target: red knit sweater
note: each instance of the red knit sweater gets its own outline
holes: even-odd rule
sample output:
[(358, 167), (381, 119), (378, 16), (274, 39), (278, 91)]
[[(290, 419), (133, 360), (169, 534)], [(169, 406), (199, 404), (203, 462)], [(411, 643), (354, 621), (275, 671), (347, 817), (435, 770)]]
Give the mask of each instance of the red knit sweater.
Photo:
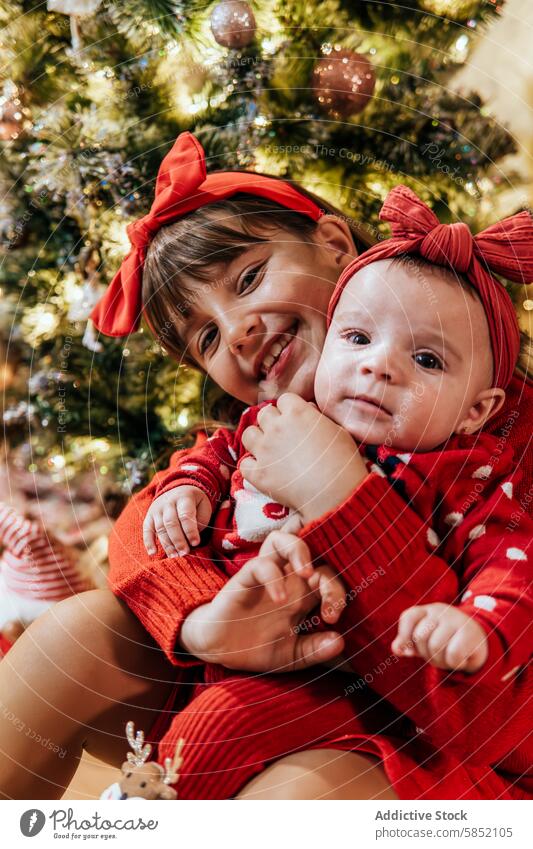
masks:
[[(461, 598), (454, 601), (468, 615), (477, 620), (489, 635), (491, 675), (499, 679), (514, 672), (529, 660), (533, 644), (533, 585), (529, 550), (533, 537), (533, 522), (513, 497), (513, 489), (522, 476), (516, 472), (512, 449), (501, 446), (495, 435), (483, 434), (452, 436), (444, 447), (434, 451), (406, 454), (385, 446), (359, 446), (369, 473), (385, 477), (425, 524), (425, 547), (427, 553), (438, 553), (456, 572)], [(239, 461), (248, 454), (241, 441), (245, 429), (255, 424), (262, 405), (246, 409), (235, 431), (220, 428), (203, 446), (196, 448), (159, 481), (157, 495), (184, 485), (195, 485), (210, 498), (213, 511), (210, 527), (211, 544), (225, 573), (230, 577), (259, 552), (260, 545), (270, 532), (282, 526), (292, 512), (252, 486), (241, 474)], [(366, 548), (373, 543), (364, 524), (353, 531)], [(384, 575), (382, 567), (373, 581)], [(359, 594), (351, 587), (352, 598)]]
[[(401, 611), (413, 604), (440, 601), (452, 603), (460, 592), (458, 577), (445, 560), (427, 551), (427, 525), (385, 479), (371, 474), (340, 507), (308, 526), (301, 533), (311, 547), (313, 555), (332, 564), (341, 573), (350, 592), (368, 583), (343, 615), (346, 653), (361, 676), (371, 681), (372, 688), (410, 718), (435, 748), (447, 747), (469, 762), (496, 765), (515, 776), (532, 768), (533, 748), (528, 742), (530, 703), (533, 688), (530, 667), (502, 681), (495, 678), (488, 664), (474, 676), (440, 671), (417, 659), (393, 659), (389, 651)], [(176, 643), (181, 623), (192, 609), (211, 600), (228, 578), (214, 563), (209, 545), (183, 559), (149, 558), (142, 543), (142, 522), (164, 472), (134, 498), (117, 523), (110, 542), (110, 583), (114, 592), (124, 599), (176, 666), (198, 663), (177, 650)], [(521, 462), (525, 481), (531, 481), (532, 459), (529, 444), (533, 396), (530, 383), (525, 386), (516, 377), (510, 388), (506, 407), (491, 429), (496, 436), (510, 443)], [(530, 508), (527, 487), (516, 491), (525, 511)], [(386, 573), (370, 584), (367, 579), (378, 567)], [(173, 463), (183, 462), (183, 454), (174, 456)]]

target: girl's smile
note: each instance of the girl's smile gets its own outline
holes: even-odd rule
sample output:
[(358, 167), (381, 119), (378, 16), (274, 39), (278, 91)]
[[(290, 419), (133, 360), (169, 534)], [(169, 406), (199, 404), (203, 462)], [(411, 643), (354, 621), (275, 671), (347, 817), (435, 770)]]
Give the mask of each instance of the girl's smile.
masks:
[(313, 398), (314, 376), (325, 338), (327, 306), (339, 274), (355, 255), (353, 240), (346, 224), (333, 216), (324, 215), (317, 224), (316, 241), (309, 243), (286, 231), (277, 229), (269, 241), (250, 246), (230, 263), (214, 270), (212, 284), (198, 288), (186, 321), (182, 321), (182, 334), (188, 353), (209, 376), (228, 393), (248, 404), (255, 404), (259, 399), (276, 397), (289, 390), (308, 400)]

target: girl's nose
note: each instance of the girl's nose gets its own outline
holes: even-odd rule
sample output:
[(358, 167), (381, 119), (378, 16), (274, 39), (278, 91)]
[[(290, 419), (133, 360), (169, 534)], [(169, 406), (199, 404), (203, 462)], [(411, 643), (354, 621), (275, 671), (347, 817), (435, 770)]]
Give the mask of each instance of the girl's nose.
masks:
[(253, 315), (246, 315), (240, 318), (236, 316), (232, 320), (229, 316), (227, 324), (227, 345), (229, 350), (235, 355), (244, 354), (257, 351), (260, 346), (264, 337), (264, 329), (260, 317)]

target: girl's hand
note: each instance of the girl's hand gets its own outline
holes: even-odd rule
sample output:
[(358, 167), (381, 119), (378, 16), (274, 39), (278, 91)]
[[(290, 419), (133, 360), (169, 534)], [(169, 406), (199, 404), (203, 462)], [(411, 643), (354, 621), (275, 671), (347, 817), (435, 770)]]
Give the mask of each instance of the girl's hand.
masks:
[(478, 671), (486, 662), (488, 655), (488, 644), (486, 632), (480, 624), (457, 607), (441, 603), (410, 607), (400, 615), (398, 633), (391, 646), (393, 653), (401, 657), (421, 657), (429, 661), (431, 665), (441, 669), (458, 670), (472, 673)]
[(307, 545), (298, 537), (278, 531), (271, 534), (264, 542), (259, 556), (250, 561), (231, 579), (211, 602), (195, 609), (186, 619), (181, 629), (180, 642), (189, 652), (205, 662), (217, 663), (231, 669), (258, 672), (290, 672), (332, 659), (342, 652), (344, 644), (342, 637), (334, 631), (318, 632), (299, 635), (299, 625), (320, 600), (322, 617), (329, 624), (336, 622), (345, 606), (345, 590), (339, 578), (326, 566), (313, 567)]
[(169, 491), (156, 498), (148, 510), (143, 525), (143, 539), (148, 555), (157, 554), (155, 539), (158, 538), (168, 558), (188, 555), (190, 547), (200, 544), (200, 530), (208, 526), (212, 513), (211, 503), (204, 492), (197, 487), (189, 485), (183, 485)]
[(254, 457), (244, 457), (239, 466), (244, 477), (260, 490), (266, 492), (275, 500), (300, 512), (305, 523), (317, 518), (344, 501), (368, 473), (356, 444), (347, 432), (321, 413), (314, 404), (305, 401), (296, 395), (287, 393), (278, 398), (277, 407), (267, 405), (258, 413), (257, 426), (246, 428), (242, 438), (243, 445)]

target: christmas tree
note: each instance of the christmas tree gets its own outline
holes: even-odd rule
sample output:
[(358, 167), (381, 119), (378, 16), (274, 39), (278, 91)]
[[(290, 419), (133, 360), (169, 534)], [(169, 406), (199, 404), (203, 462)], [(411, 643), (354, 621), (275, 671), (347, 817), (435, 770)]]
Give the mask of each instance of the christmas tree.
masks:
[(377, 234), (377, 214), (386, 192), (396, 183), (408, 183), (445, 218), (458, 214), (473, 222), (498, 189), (493, 165), (513, 150), (513, 141), (472, 91), (454, 94), (448, 86), (455, 71), (464, 64), (475, 37), (502, 11), (504, 0), (322, 0), (319, 4), (292, 0), (254, 3), (232, 0), (202, 6), (193, 0), (63, 0), (4, 2), (0, 6), (0, 140), (1, 338), (4, 424), (8, 439), (29, 471), (46, 469), (58, 481), (90, 468), (128, 492), (151, 477), (216, 393), (194, 369), (176, 366), (145, 329), (126, 340), (99, 339), (86, 319), (129, 248), (125, 225), (148, 211), (159, 163), (181, 131), (192, 130), (204, 146), (209, 170), (239, 168), (292, 178)]

